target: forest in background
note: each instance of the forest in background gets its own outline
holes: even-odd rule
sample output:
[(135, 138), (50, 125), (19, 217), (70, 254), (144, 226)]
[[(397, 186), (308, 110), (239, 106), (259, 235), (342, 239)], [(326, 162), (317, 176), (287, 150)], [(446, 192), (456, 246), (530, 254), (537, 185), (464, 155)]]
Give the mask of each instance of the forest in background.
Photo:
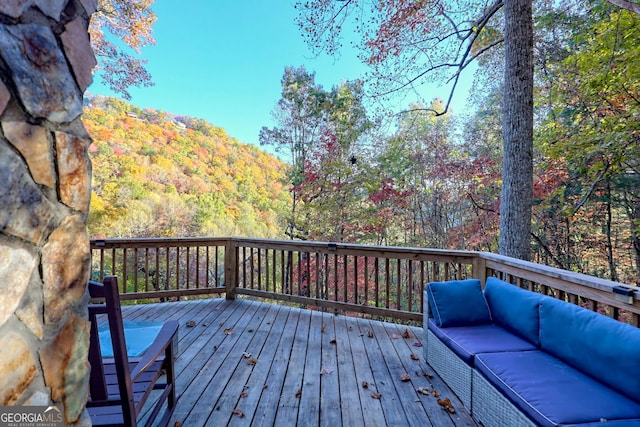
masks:
[(88, 95), (82, 121), (93, 139), (89, 152), (93, 168), (92, 193), (88, 229), (93, 238), (116, 237), (166, 237), (230, 235), (260, 237), (282, 237), (280, 219), (289, 202), (290, 196), (283, 180), (288, 166), (276, 158), (254, 146), (242, 143), (228, 135), (224, 129), (212, 125), (201, 119), (178, 116), (151, 109), (143, 109), (114, 98)]
[[(327, 90), (315, 83), (314, 74), (303, 67), (286, 67), (282, 82), (282, 98), (274, 110), (277, 126), (261, 130), (260, 141), (279, 151), (289, 163), (264, 182), (274, 190), (264, 191), (250, 185), (265, 168), (258, 165), (259, 174), (242, 172), (254, 164), (213, 141), (227, 141), (258, 158), (265, 153), (229, 138), (224, 131), (198, 119), (182, 118), (109, 101), (109, 108), (86, 109), (85, 122), (95, 141), (90, 150), (94, 163), (94, 188), (89, 225), (94, 236), (140, 236), (239, 235), (489, 251), (498, 252), (501, 203), (504, 93), (500, 76), (503, 71), (502, 27), (485, 25), (472, 51), (479, 65), (469, 113), (433, 114), (444, 109), (442, 101), (411, 105), (390, 124), (374, 114), (364, 90), (367, 80), (346, 82)], [(541, 0), (534, 3), (535, 65), (531, 259), (548, 265), (629, 283), (638, 283), (640, 268), (640, 81), (640, 16), (601, 1), (573, 1), (561, 3)], [(385, 55), (402, 60), (416, 33), (397, 31), (392, 46), (365, 44), (376, 61)], [(389, 31), (411, 24), (413, 15), (397, 14), (384, 24)], [(153, 132), (140, 128), (141, 122), (157, 125)], [(117, 110), (112, 121), (104, 118)]]

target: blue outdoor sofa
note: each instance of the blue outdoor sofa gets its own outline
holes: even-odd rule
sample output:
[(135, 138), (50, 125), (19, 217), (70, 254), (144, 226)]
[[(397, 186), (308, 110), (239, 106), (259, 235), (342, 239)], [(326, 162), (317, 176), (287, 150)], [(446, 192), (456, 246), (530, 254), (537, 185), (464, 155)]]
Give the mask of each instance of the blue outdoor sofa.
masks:
[(480, 281), (474, 279), (426, 284), (424, 300), (425, 359), (458, 396), (476, 420), (486, 426), (586, 426), (621, 427), (640, 426), (640, 329), (630, 326), (570, 303), (522, 289), (491, 276), (482, 290)]

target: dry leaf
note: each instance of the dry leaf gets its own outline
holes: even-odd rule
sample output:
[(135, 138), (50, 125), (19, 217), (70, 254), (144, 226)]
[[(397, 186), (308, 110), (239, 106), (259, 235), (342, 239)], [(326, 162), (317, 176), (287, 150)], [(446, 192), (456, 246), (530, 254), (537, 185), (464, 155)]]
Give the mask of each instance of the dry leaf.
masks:
[(367, 334), (369, 338), (373, 338), (374, 337), (374, 333), (372, 331), (368, 331), (368, 334)]
[(301, 398), (302, 392), (302, 390), (300, 389), (298, 389), (295, 395), (296, 398)]
[(432, 396), (436, 397), (437, 399), (440, 395), (439, 392), (437, 390), (433, 389), (431, 391)]
[(446, 398), (442, 400), (438, 398), (437, 402), (443, 409), (447, 410), (451, 414), (455, 413), (455, 409), (451, 403), (450, 398)]
[(422, 343), (418, 342), (413, 343), (413, 346), (416, 347), (421, 347), (423, 346)]
[(430, 390), (424, 387), (419, 387), (417, 390), (417, 392), (424, 395), (428, 395), (430, 394)]
[(268, 388), (268, 384), (264, 384), (262, 390), (264, 390)]
[(249, 358), (251, 357), (251, 353), (245, 352), (243, 352), (243, 357), (245, 358)]
[(257, 364), (258, 361), (259, 360), (253, 357), (250, 357), (247, 362), (249, 364), (247, 365), (253, 366)]
[(244, 398), (248, 397), (248, 393), (246, 392), (242, 392), (240, 396), (242, 397), (240, 398)]
[(402, 335), (404, 337), (402, 338), (409, 339), (414, 337), (412, 333), (410, 332), (408, 328), (406, 328)]
[(337, 345), (337, 343), (336, 339), (333, 339), (329, 341), (330, 344)]
[(381, 394), (376, 392), (372, 392), (371, 395), (371, 397), (375, 399), (379, 399), (381, 398)]
[(433, 374), (429, 373), (424, 373), (424, 376), (429, 379), (432, 379), (433, 378)]
[(369, 385), (367, 381), (363, 381), (362, 384), (362, 388), (367, 389), (368, 389)]
[(224, 324), (224, 322), (220, 322), (219, 325), (221, 328)]
[(186, 323), (187, 328), (188, 327), (192, 327), (196, 326), (196, 322), (192, 320), (191, 320)]
[(251, 333), (252, 331), (253, 333), (253, 329), (248, 329), (247, 332)]
[(182, 423), (180, 421), (176, 421), (174, 424), (174, 427), (182, 427)]
[(331, 374), (333, 371), (333, 369), (331, 368), (324, 368), (321, 372), (321, 374)]
[(392, 334), (391, 338), (394, 339), (399, 339), (400, 337), (401, 336), (395, 333), (393, 334)]
[(323, 334), (326, 330), (326, 325), (324, 324), (322, 324), (321, 331)]
[(224, 334), (227, 335), (231, 335), (233, 332), (232, 328), (227, 328), (225, 329), (224, 330)]
[(400, 380), (404, 382), (410, 381), (411, 379), (410, 375), (406, 373), (404, 373), (400, 375)]
[(412, 360), (419, 361), (420, 359), (420, 358), (417, 354), (411, 353), (410, 357)]
[(240, 410), (236, 408), (236, 409), (233, 410), (233, 414), (239, 416), (240, 418), (244, 418), (245, 414)]

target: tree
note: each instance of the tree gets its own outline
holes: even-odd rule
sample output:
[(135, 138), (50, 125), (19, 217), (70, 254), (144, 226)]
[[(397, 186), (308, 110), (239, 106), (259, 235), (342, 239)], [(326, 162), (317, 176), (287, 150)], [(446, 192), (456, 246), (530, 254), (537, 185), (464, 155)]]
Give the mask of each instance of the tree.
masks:
[(92, 46), (99, 63), (99, 73), (103, 80), (115, 93), (120, 93), (126, 100), (131, 98), (127, 89), (132, 86), (152, 86), (151, 76), (145, 68), (146, 60), (135, 57), (125, 51), (123, 47), (112, 40), (115, 37), (139, 54), (143, 46), (156, 43), (152, 33), (152, 26), (156, 20), (156, 16), (151, 9), (154, 0), (99, 0), (97, 10), (92, 16), (89, 28)]
[[(377, 95), (382, 96), (413, 88), (429, 79), (445, 78), (452, 82), (452, 93), (462, 71), (475, 59), (494, 46), (505, 42), (504, 106), (503, 111), (504, 141), (503, 186), (501, 205), (500, 253), (528, 260), (530, 247), (533, 131), (533, 41), (532, 0), (497, 0), (491, 3), (472, 0), (457, 3), (438, 0), (408, 0), (369, 2), (354, 0), (338, 1), (326, 0), (314, 0), (295, 3), (300, 10), (299, 25), (310, 46), (317, 51), (324, 50), (334, 54), (340, 46), (340, 32), (346, 24), (348, 16), (354, 16), (355, 28), (362, 35), (363, 57), (373, 70), (374, 85)], [(491, 21), (505, 5), (503, 37), (495, 36), (496, 30), (500, 32), (500, 25), (490, 26)], [(448, 109), (451, 95), (443, 110), (434, 112), (443, 115)]]
[(309, 72), (302, 66), (298, 68), (286, 67), (281, 82), (282, 88), (281, 97), (272, 115), (279, 125), (271, 129), (264, 127), (260, 130), (259, 139), (261, 145), (272, 145), (277, 153), (286, 150), (290, 156), (291, 167), (288, 177), (289, 182), (292, 187), (292, 204), (290, 217), (288, 218), (287, 233), (291, 238), (305, 238), (306, 231), (300, 223), (298, 212), (298, 191), (296, 187), (304, 180), (309, 154), (314, 144), (319, 140), (326, 117), (325, 105), (327, 94), (320, 85), (315, 84), (315, 74)]
[(558, 240), (555, 230), (549, 221), (540, 221), (536, 237), (547, 253), (563, 267), (607, 277), (613, 280), (636, 281), (640, 270), (640, 162), (640, 128), (637, 118), (640, 113), (640, 85), (637, 78), (640, 72), (637, 61), (640, 50), (636, 36), (640, 28), (640, 16), (599, 2), (587, 13), (578, 13), (561, 20), (571, 24), (561, 32), (566, 37), (558, 47), (560, 53), (547, 62), (544, 91), (546, 116), (538, 133), (540, 150), (546, 156), (545, 169), (558, 170), (567, 177), (559, 182), (542, 202), (538, 215), (549, 217), (548, 211), (561, 218), (571, 232), (565, 248), (555, 248), (550, 243)]
[(500, 233), (499, 250), (501, 254), (527, 260), (530, 259), (532, 193), (533, 183), (533, 25), (531, 0), (504, 0), (505, 73), (504, 78), (503, 115), (503, 141), (502, 190), (500, 202)]

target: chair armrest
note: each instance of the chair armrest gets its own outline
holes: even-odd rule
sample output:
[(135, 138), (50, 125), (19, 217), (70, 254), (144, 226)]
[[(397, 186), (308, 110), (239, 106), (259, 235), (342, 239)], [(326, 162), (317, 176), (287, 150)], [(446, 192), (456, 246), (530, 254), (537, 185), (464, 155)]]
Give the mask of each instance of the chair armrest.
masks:
[(177, 321), (168, 321), (163, 324), (161, 329), (153, 342), (142, 356), (131, 372), (132, 381), (135, 382), (139, 376), (145, 372), (158, 358), (163, 355), (166, 348), (173, 343), (174, 337), (176, 336), (179, 325)]

